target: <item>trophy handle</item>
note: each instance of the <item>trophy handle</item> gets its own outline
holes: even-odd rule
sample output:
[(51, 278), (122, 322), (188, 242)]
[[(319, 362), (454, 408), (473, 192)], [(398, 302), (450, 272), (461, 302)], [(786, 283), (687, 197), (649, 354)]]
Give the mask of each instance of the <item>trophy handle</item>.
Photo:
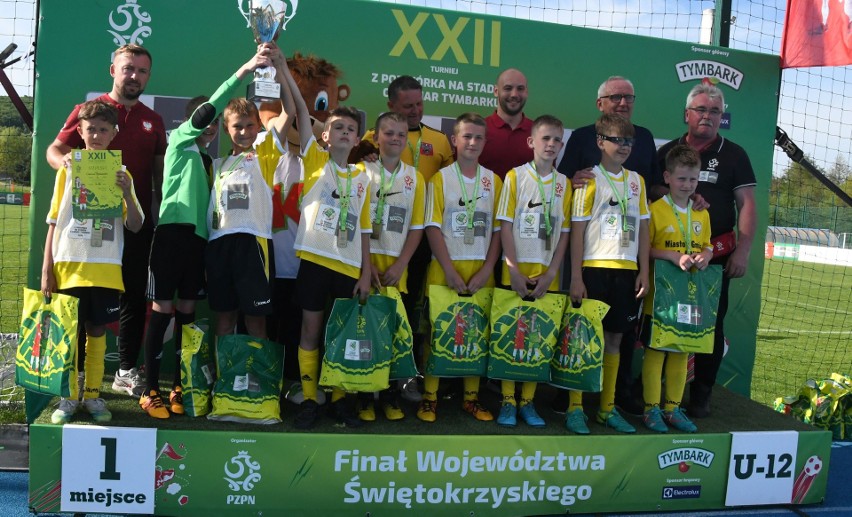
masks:
[(282, 31), (286, 29), (286, 25), (295, 17), (297, 10), (298, 4), (298, 0), (290, 0), (289, 2), (291, 7), (290, 11), (290, 15), (283, 18), (280, 29)]
[[(250, 17), (250, 7), (247, 7), (246, 10), (243, 10), (243, 5), (246, 0), (237, 0), (238, 9), (241, 14), (247, 22), (247, 28), (251, 28)], [(249, 4), (250, 5), (251, 0), (248, 0)]]

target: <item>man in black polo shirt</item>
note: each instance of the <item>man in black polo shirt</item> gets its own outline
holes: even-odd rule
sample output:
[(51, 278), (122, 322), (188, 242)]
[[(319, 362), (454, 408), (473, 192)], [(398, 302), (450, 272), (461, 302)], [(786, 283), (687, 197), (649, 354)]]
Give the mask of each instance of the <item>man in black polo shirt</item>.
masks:
[[(698, 151), (701, 157), (701, 169), (697, 191), (709, 204), (712, 242), (714, 246), (714, 257), (710, 264), (722, 264), (724, 272), (716, 325), (713, 353), (695, 355), (695, 378), (690, 387), (689, 415), (700, 418), (709, 416), (711, 392), (723, 357), (724, 343), (724, 318), (728, 308), (728, 295), (730, 279), (745, 276), (757, 221), (754, 195), (756, 180), (749, 158), (743, 148), (717, 134), (724, 109), (724, 98), (720, 89), (712, 85), (700, 84), (693, 87), (687, 98), (684, 116), (689, 130), (685, 135), (662, 146), (657, 155), (662, 164), (667, 152), (676, 144), (686, 144)], [(654, 186), (655, 194), (661, 195), (668, 190), (659, 184)]]

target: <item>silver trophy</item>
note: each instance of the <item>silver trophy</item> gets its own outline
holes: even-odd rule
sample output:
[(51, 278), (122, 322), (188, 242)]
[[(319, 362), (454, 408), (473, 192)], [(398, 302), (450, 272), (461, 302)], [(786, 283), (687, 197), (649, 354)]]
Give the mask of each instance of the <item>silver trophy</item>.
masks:
[[(247, 27), (252, 29), (257, 44), (272, 42), (277, 39), (279, 33), (295, 15), (297, 10), (298, 0), (291, 0), (287, 2), (283, 0), (237, 0), (239, 10), (248, 23)], [(265, 67), (255, 70), (253, 82), (247, 88), (247, 99), (256, 102), (270, 102), (280, 99), (280, 86), (275, 80), (276, 71), (274, 67)]]

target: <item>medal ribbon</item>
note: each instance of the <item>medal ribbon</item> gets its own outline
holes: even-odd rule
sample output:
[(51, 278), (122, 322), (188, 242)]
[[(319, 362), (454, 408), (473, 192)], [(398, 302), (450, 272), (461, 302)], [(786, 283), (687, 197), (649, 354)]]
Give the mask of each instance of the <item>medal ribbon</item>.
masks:
[(352, 181), (351, 168), (348, 163), (346, 167), (346, 186), (345, 195), (343, 194), (340, 179), (336, 165), (331, 162), (332, 170), (336, 183), (336, 185), (340, 200), (340, 213), (338, 225), (340, 230), (346, 231), (347, 230), (346, 226), (350, 204), (350, 200)]
[(610, 177), (609, 172), (599, 165), (599, 169), (604, 177), (607, 181), (620, 207), (622, 215), (622, 231), (627, 231), (627, 221), (628, 179), (628, 172), (622, 167), (623, 185), (623, 193), (621, 197), (619, 195), (613, 181)]
[(546, 199), (543, 181), (538, 173), (534, 162), (530, 162), (531, 166), (536, 173), (534, 176), (541, 196), (544, 208), (546, 236), (550, 237), (552, 233), (552, 228), (550, 218), (551, 208), (555, 198), (556, 177), (553, 175), (553, 171), (551, 169), (551, 185), (550, 200)]
[(396, 179), (398, 173), (401, 169), (401, 160), (397, 165), (396, 169), (392, 172), (388, 183), (385, 183), (384, 174), (385, 168), (380, 156), (379, 161), (380, 165), (379, 170), (379, 186), (378, 201), (376, 211), (376, 215), (374, 223), (381, 224), (383, 220), (383, 216), (385, 208), (387, 192), (393, 185)]
[(412, 155), (413, 162), (413, 166), (415, 170), (419, 170), (420, 153), (422, 142), (422, 129), (418, 131), (420, 134), (417, 141), (416, 146), (416, 152), (407, 138), (406, 143)]
[(687, 216), (687, 221), (686, 230), (684, 227), (677, 209), (669, 193), (666, 196), (670, 204), (684, 240), (685, 244), (685, 254), (690, 254), (692, 247), (692, 227), (691, 220), (692, 200), (689, 199), (686, 212)]
[(467, 190), (463, 176), (457, 162), (454, 163), (455, 167), (462, 192), (465, 202), (465, 207), (467, 215), (467, 228), (473, 228), (475, 208), (475, 202), (478, 196), (478, 191), (480, 180), (481, 167), (477, 164), (477, 169), (472, 197), (468, 197)]

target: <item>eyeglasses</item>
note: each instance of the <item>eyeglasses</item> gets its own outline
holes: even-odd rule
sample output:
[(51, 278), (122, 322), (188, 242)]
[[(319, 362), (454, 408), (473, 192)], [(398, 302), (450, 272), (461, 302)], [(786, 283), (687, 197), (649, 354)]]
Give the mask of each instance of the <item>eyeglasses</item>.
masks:
[(606, 98), (610, 99), (613, 103), (618, 104), (623, 100), (630, 104), (634, 103), (636, 96), (628, 94), (614, 94), (610, 95), (601, 96), (600, 99)]
[(686, 109), (693, 111), (701, 117), (708, 115), (708, 114), (713, 117), (717, 117), (722, 115), (723, 111), (717, 108), (708, 109), (705, 107), (690, 107)]
[(627, 146), (631, 147), (634, 145), (635, 139), (631, 137), (622, 137), (608, 136), (597, 134), (598, 138), (611, 142), (619, 146)]

